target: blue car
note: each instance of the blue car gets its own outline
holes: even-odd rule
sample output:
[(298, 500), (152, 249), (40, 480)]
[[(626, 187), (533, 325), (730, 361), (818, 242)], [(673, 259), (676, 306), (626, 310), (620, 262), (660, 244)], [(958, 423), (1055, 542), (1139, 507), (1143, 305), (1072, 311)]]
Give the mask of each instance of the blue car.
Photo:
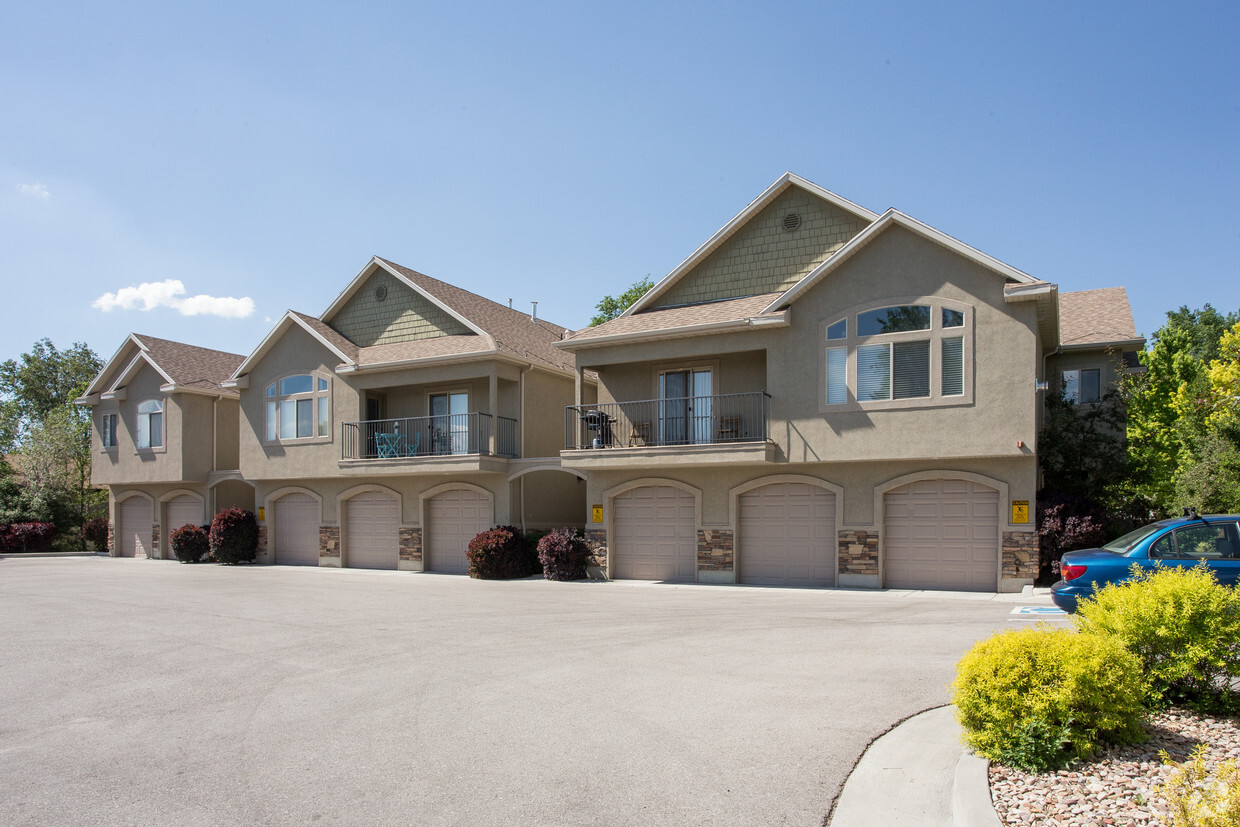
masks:
[(1076, 612), (1078, 600), (1089, 597), (1106, 585), (1131, 579), (1131, 567), (1135, 564), (1143, 568), (1162, 566), (1196, 566), (1204, 561), (1222, 584), (1234, 587), (1240, 579), (1240, 515), (1188, 515), (1184, 517), (1160, 521), (1135, 530), (1099, 548), (1069, 552), (1063, 555), (1060, 565), (1061, 579), (1052, 586), (1051, 594), (1054, 604), (1068, 612)]

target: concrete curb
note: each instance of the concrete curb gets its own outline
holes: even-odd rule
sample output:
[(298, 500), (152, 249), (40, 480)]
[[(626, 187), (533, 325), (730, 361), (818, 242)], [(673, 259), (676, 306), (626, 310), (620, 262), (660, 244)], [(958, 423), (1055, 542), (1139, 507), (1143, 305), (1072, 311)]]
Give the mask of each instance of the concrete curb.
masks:
[(109, 555), (105, 552), (95, 552), (87, 551), (85, 552), (46, 552), (26, 553), (22, 552), (6, 553), (0, 554), (0, 559), (56, 558), (81, 557), (108, 557)]
[(972, 754), (964, 747), (953, 707), (949, 705), (924, 711), (907, 719), (871, 743), (847, 779), (827, 823), (834, 827), (999, 827), (1001, 823), (991, 803), (986, 760)]

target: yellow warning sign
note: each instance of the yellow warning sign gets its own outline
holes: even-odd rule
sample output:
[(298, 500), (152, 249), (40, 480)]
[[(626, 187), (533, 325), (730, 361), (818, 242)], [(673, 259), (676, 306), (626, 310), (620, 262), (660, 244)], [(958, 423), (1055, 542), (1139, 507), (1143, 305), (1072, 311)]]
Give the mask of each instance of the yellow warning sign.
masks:
[(1029, 524), (1029, 501), (1025, 500), (1013, 500), (1011, 503), (1011, 524)]
[(260, 506), (258, 509), (258, 513), (257, 517), (258, 521), (265, 521), (265, 508)]
[(592, 505), (592, 522), (600, 525), (603, 521), (603, 505)]

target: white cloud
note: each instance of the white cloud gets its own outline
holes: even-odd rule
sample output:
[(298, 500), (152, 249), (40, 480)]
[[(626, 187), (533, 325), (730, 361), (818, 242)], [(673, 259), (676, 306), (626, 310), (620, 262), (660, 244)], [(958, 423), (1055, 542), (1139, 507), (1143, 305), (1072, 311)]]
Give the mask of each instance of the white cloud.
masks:
[(41, 183), (37, 183), (30, 184), (19, 184), (16, 188), (18, 192), (24, 195), (44, 200), (50, 199), (51, 195), (50, 191)]
[(206, 295), (185, 296), (186, 290), (181, 280), (168, 279), (162, 282), (145, 282), (135, 287), (122, 288), (114, 293), (105, 293), (92, 303), (92, 307), (108, 313), (115, 309), (148, 311), (162, 307), (171, 308), (186, 316), (211, 315), (227, 318), (246, 318), (255, 311), (255, 303), (251, 298), (217, 297)]

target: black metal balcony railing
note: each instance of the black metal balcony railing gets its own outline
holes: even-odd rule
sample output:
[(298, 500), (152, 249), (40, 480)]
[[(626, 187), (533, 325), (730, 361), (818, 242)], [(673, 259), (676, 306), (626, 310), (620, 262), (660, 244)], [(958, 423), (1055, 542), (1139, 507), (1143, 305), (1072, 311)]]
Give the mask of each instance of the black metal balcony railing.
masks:
[(766, 441), (770, 395), (764, 392), (745, 393), (608, 403), (565, 407), (565, 449), (690, 445)]
[[(346, 422), (342, 426), (342, 459), (382, 459), (469, 454), (491, 455), (492, 416), (486, 413), (473, 412), (464, 414)], [(517, 457), (517, 421), (506, 417), (498, 417), (495, 456)]]

